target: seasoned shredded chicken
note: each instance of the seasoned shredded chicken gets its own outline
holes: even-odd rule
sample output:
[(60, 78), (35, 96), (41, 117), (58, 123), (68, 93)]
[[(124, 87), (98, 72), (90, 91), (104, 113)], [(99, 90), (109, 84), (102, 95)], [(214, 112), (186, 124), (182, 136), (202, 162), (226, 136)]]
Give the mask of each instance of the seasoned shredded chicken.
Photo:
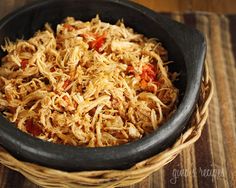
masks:
[(178, 90), (173, 86), (171, 78), (175, 78), (176, 73), (168, 73), (168, 63), (167, 52), (156, 39), (149, 39), (140, 34), (135, 33), (131, 28), (126, 27), (121, 20), (115, 25), (103, 22), (97, 17), (88, 22), (83, 22), (68, 16), (64, 23), (58, 25), (55, 34), (49, 24), (45, 24), (45, 30), (39, 31), (29, 40), (19, 40), (13, 43), (8, 40), (2, 48), (7, 54), (2, 60), (2, 64), (0, 68), (0, 108), (5, 117), (16, 124), (19, 129), (38, 138), (56, 143), (66, 144), (78, 146), (99, 147), (123, 144), (140, 138), (156, 129), (167, 120), (176, 108)]

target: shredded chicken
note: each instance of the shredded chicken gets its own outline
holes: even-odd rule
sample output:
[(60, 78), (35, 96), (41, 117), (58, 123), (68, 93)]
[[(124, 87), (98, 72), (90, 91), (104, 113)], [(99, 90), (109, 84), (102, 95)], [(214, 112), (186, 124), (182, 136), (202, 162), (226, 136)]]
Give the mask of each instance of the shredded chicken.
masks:
[(55, 143), (92, 147), (112, 146), (127, 143), (139, 139), (157, 129), (165, 122), (176, 109), (178, 94), (178, 89), (174, 87), (171, 79), (175, 73), (169, 73), (167, 65), (167, 52), (157, 39), (149, 39), (140, 34), (135, 33), (131, 28), (126, 27), (122, 21), (118, 21), (116, 25), (103, 22), (97, 17), (88, 22), (83, 22), (70, 17), (66, 18), (64, 22), (58, 25), (55, 33), (48, 23), (43, 31), (38, 31), (30, 40), (18, 40), (14, 42), (7, 41), (2, 48), (7, 54), (2, 60), (2, 64), (0, 68), (0, 108), (4, 116), (12, 122), (21, 130), (38, 138)]

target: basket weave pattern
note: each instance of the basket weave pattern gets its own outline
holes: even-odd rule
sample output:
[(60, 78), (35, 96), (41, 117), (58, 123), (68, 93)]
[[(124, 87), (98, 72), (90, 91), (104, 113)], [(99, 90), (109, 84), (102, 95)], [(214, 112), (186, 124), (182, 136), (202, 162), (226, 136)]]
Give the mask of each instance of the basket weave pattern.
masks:
[(211, 80), (209, 76), (207, 64), (205, 64), (205, 69), (204, 74), (202, 79), (201, 90), (199, 100), (195, 110), (189, 123), (188, 128), (185, 133), (183, 133), (173, 146), (158, 154), (146, 160), (140, 162), (135, 165), (129, 169), (125, 170), (113, 170), (93, 171), (71, 172), (66, 172), (49, 168), (26, 162), (20, 161), (12, 156), (2, 148), (0, 146), (0, 163), (1, 163), (9, 168), (19, 172), (34, 183), (43, 187), (115, 187), (128, 186), (139, 182), (171, 161), (185, 148), (191, 145), (198, 140), (200, 136), (208, 116), (208, 106), (212, 97), (213, 93), (213, 88)]

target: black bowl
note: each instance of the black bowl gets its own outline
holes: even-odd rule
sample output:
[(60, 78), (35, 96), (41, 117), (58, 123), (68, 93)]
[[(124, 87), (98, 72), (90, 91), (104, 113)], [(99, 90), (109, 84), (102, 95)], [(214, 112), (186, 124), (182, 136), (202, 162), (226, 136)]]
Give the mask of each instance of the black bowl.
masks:
[[(137, 32), (142, 33), (148, 37), (154, 37), (160, 39), (169, 53), (169, 58), (176, 62), (170, 67), (172, 71), (177, 71), (182, 74), (176, 84), (180, 91), (181, 96), (177, 111), (173, 115), (170, 119), (153, 133), (139, 140), (119, 146), (96, 148), (85, 148), (55, 144), (40, 140), (22, 132), (9, 123), (9, 122), (0, 115), (0, 142), (3, 147), (16, 157), (23, 160), (54, 168), (70, 171), (110, 169), (126, 169), (136, 163), (154, 155), (168, 147), (178, 138), (185, 127), (194, 109), (198, 96), (200, 86), (206, 47), (205, 41), (202, 35), (196, 30), (162, 16), (142, 6), (129, 1), (113, 0), (48, 0), (34, 3), (15, 11), (0, 21), (0, 45), (4, 44), (4, 38), (9, 37), (11, 41), (21, 37), (29, 38), (47, 22), (51, 23), (54, 27), (66, 17), (71, 16), (82, 20), (87, 21), (99, 14), (102, 20), (113, 24), (119, 19), (123, 18), (126, 25), (133, 28)], [(0, 51), (0, 57), (4, 56), (4, 52)]]

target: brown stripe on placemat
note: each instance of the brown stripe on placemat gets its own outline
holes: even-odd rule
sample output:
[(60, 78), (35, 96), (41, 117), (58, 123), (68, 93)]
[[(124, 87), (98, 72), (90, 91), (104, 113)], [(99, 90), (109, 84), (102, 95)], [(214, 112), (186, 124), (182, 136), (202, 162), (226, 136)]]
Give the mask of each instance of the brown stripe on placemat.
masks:
[(211, 41), (212, 51), (212, 57), (214, 64), (213, 68), (215, 72), (216, 89), (218, 94), (219, 100), (219, 107), (221, 111), (220, 116), (220, 121), (222, 128), (222, 134), (225, 139), (223, 139), (225, 154), (226, 165), (228, 174), (229, 182), (229, 186), (232, 187), (236, 184), (236, 156), (236, 147), (235, 143), (236, 143), (234, 120), (232, 101), (230, 90), (228, 82), (228, 77), (225, 66), (224, 60), (224, 55), (222, 49), (222, 43), (225, 42), (221, 37), (221, 26), (219, 22), (219, 17), (216, 15), (211, 15), (210, 20), (211, 36), (210, 34)]
[(26, 179), (25, 179), (23, 184), (22, 187), (23, 188), (41, 188), (41, 187), (33, 183)]
[(164, 167), (165, 171), (165, 188), (173, 188), (171, 187), (179, 188), (183, 187), (183, 176), (180, 174), (182, 170), (180, 159), (180, 155), (178, 155), (175, 159)]
[(209, 124), (207, 123), (204, 128), (202, 132), (201, 136), (197, 142), (195, 144), (195, 151), (196, 165), (197, 167), (194, 172), (198, 179), (198, 187), (214, 187), (215, 185), (215, 184), (212, 178), (214, 177), (210, 176), (206, 176), (201, 172), (208, 171), (212, 171), (212, 158), (210, 149), (209, 136), (209, 130), (208, 128)]
[(184, 187), (189, 188), (196, 188), (198, 187), (197, 180), (198, 182), (197, 177), (195, 172), (196, 170), (196, 163), (195, 154), (195, 150), (193, 146), (191, 146), (183, 150), (181, 154), (180, 153), (180, 158), (182, 166), (183, 166), (182, 170), (183, 178), (184, 176), (183, 183)]
[(23, 185), (25, 178), (20, 174), (15, 172), (15, 171), (8, 169), (3, 172), (6, 173), (5, 183), (3, 187), (10, 188), (12, 188), (16, 186), (20, 188), (24, 186)]
[(158, 187), (159, 188), (165, 188), (165, 180), (166, 182), (165, 177), (165, 173), (164, 168), (162, 168), (160, 169), (152, 175), (153, 180), (152, 181), (151, 187), (154, 188)]
[[(236, 15), (229, 15), (228, 17), (230, 25), (230, 32), (231, 40), (232, 48), (234, 56), (234, 59), (236, 59)], [(236, 67), (236, 64), (235, 65)]]
[(5, 187), (6, 181), (6, 179), (7, 173), (6, 173), (8, 169), (2, 165), (0, 167), (0, 187), (2, 187), (0, 188)]
[(184, 17), (184, 23), (185, 23), (190, 26), (192, 27), (196, 27), (196, 15), (192, 13), (187, 13), (183, 15)]
[(2, 165), (0, 165), (0, 188), (15, 188), (17, 184), (17, 188), (38, 188), (40, 187), (36, 185), (31, 182), (24, 177), (19, 173), (10, 169), (7, 168)]
[(147, 177), (139, 183), (132, 186), (130, 187), (135, 188), (148, 188), (146, 187), (150, 188), (150, 184), (152, 180), (150, 179), (152, 179), (151, 176), (149, 176)]
[(18, 188), (23, 187), (23, 186), (25, 179), (23, 176), (23, 175), (20, 174), (15, 172), (16, 171), (10, 170), (7, 177), (6, 182), (7, 182), (5, 186), (11, 188), (11, 187), (15, 187), (17, 185)]
[[(209, 139), (211, 146), (212, 152), (212, 156), (213, 164), (212, 169), (217, 173), (213, 175), (212, 176), (217, 187), (221, 188), (222, 187), (228, 187), (228, 180), (226, 168), (225, 156), (224, 149), (222, 132), (222, 128), (220, 122), (220, 113), (217, 90), (215, 88), (214, 90), (214, 94), (211, 103), (209, 107), (209, 114), (208, 121), (211, 126), (207, 127), (209, 128), (209, 135), (210, 139)], [(209, 67), (209, 73), (212, 79), (213, 84), (214, 88), (218, 87), (217, 86), (215, 82), (215, 78), (216, 76), (214, 70), (214, 62), (212, 59), (212, 55), (211, 51), (213, 50), (211, 44), (210, 38), (211, 32), (209, 26), (210, 22), (209, 19), (209, 15), (203, 14), (197, 16), (198, 28), (200, 30), (205, 34), (205, 38), (207, 43), (207, 52), (206, 61)]]
[(126, 187), (125, 188), (154, 188), (158, 187), (159, 188), (164, 188), (165, 179), (164, 178), (164, 169), (162, 168), (160, 169), (147, 177), (143, 180), (140, 183), (136, 184)]

